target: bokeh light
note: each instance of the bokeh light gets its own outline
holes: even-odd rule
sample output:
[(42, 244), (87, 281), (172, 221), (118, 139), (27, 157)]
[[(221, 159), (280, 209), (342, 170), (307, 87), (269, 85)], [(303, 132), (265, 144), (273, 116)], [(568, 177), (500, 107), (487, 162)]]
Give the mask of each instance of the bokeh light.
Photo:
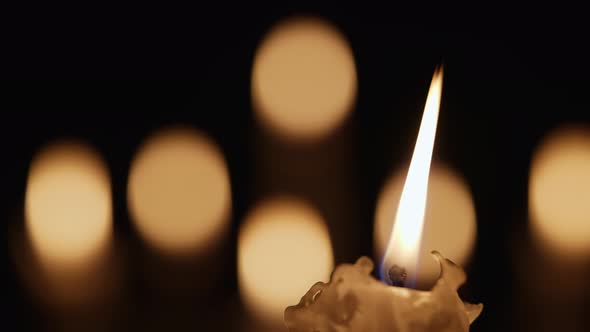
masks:
[(352, 51), (344, 36), (331, 24), (321, 19), (310, 17), (294, 17), (278, 23), (266, 36), (256, 51), (252, 72), (252, 97), (257, 116), (266, 127), (279, 136), (297, 140), (313, 140), (326, 135), (342, 123), (353, 106), (357, 91), (357, 75)]
[(553, 253), (563, 254), (572, 258), (590, 255), (590, 131), (584, 128), (576, 127), (563, 127), (553, 132), (545, 138), (534, 155), (531, 166), (529, 188), (529, 199), (530, 219), (533, 233), (538, 243)]
[[(435, 249), (459, 265), (466, 263), (472, 251), (475, 241), (477, 228), (475, 211), (471, 195), (467, 186), (460, 176), (449, 168), (439, 164), (434, 163), (431, 168), (428, 186), (427, 199), (423, 232), (419, 258), (418, 285), (421, 288), (429, 286), (436, 280), (440, 272), (440, 267), (431, 257), (430, 252)], [(381, 259), (386, 249), (406, 176), (407, 166), (395, 172), (385, 183), (379, 196), (376, 209), (374, 234), (376, 256)]]
[(308, 204), (300, 200), (289, 198), (275, 198), (262, 202), (249, 213), (239, 232), (238, 247), (238, 268), (240, 292), (247, 309), (260, 320), (276, 324), (282, 322), (284, 309), (288, 306), (297, 304), (301, 298), (316, 281), (328, 281), (333, 265), (333, 254), (328, 231), (321, 216)]
[(231, 194), (228, 170), (222, 153), (214, 142), (203, 133), (187, 128), (178, 127), (163, 130), (148, 138), (136, 155), (131, 166), (128, 183), (128, 205), (130, 213), (138, 231), (149, 244), (167, 254), (184, 256), (197, 253), (216, 244), (226, 228), (231, 211)]
[(91, 148), (81, 143), (73, 142), (61, 142), (49, 145), (38, 153), (31, 165), (27, 184), (25, 204), (27, 230), (34, 250), (40, 257), (41, 262), (48, 265), (68, 267), (86, 264), (99, 257), (112, 235), (112, 209), (110, 179), (106, 166), (96, 152)]

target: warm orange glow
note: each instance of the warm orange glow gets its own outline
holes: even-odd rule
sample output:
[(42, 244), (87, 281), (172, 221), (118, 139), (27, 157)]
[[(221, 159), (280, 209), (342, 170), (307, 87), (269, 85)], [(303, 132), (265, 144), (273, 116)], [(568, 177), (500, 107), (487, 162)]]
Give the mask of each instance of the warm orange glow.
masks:
[(31, 165), (27, 185), (25, 203), (27, 230), (33, 247), (44, 265), (71, 267), (86, 264), (100, 256), (109, 240), (112, 232), (112, 210), (110, 181), (107, 168), (95, 151), (83, 144), (71, 142), (64, 142), (51, 145), (42, 150), (34, 159)]
[(317, 281), (327, 281), (333, 267), (332, 249), (327, 228), (318, 212), (303, 201), (284, 198), (277, 198), (260, 203), (250, 212), (240, 230), (238, 241), (238, 268), (240, 292), (246, 307), (261, 320), (276, 323), (282, 323), (284, 309), (290, 304), (298, 302), (303, 294)]
[(356, 97), (357, 85), (356, 69), (351, 49), (344, 36), (331, 24), (321, 19), (308, 17), (298, 17), (286, 20), (273, 27), (258, 48), (255, 56), (252, 73), (252, 95), (254, 107), (261, 122), (276, 134), (285, 137), (298, 140), (312, 140), (324, 136), (340, 125), (351, 109)]
[(406, 269), (410, 280), (415, 280), (425, 211), (428, 185), (428, 180), (437, 125), (442, 89), (443, 72), (441, 67), (435, 71), (428, 94), (416, 143), (396, 214), (395, 221), (382, 265), (381, 273), (382, 277), (388, 276), (386, 272), (395, 264)]
[(136, 154), (131, 166), (128, 183), (128, 203), (130, 212), (137, 228), (147, 242), (157, 248), (175, 255), (191, 254), (200, 251), (217, 242), (219, 236), (224, 232), (230, 215), (231, 199), (229, 176), (223, 155), (214, 142), (203, 134), (187, 128), (175, 128), (162, 131), (149, 138)]
[(571, 257), (581, 257), (590, 255), (590, 131), (583, 128), (570, 127), (557, 130), (546, 138), (536, 152), (532, 161), (529, 188), (529, 204), (531, 224), (538, 243), (553, 253), (564, 254)]
[[(430, 172), (428, 186), (426, 210), (424, 218), (423, 236), (421, 242), (419, 257), (418, 284), (423, 287), (430, 286), (436, 280), (440, 272), (439, 264), (430, 258), (430, 251), (435, 250), (445, 253), (445, 256), (460, 265), (466, 263), (472, 251), (475, 241), (477, 227), (475, 211), (471, 195), (467, 186), (460, 176), (449, 168), (434, 163)], [(375, 249), (378, 257), (383, 257), (392, 228), (397, 209), (397, 205), (390, 203), (399, 201), (403, 187), (406, 173), (405, 169), (395, 172), (386, 182), (379, 196), (376, 210), (374, 231)]]

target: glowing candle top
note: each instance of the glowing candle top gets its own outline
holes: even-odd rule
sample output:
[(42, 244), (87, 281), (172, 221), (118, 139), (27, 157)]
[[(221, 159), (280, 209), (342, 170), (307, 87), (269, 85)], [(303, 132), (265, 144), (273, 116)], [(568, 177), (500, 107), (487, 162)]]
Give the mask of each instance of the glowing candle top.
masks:
[(426, 203), (429, 174), (436, 131), (442, 90), (443, 71), (442, 66), (436, 69), (432, 79), (425, 106), (417, 139), (399, 203), (393, 228), (381, 266), (381, 279), (387, 283), (412, 287), (415, 285), (419, 253)]
[[(390, 286), (378, 281), (371, 276), (373, 262), (367, 257), (360, 257), (355, 264), (340, 264), (333, 272), (329, 283), (318, 282), (312, 286), (297, 305), (288, 307), (285, 311), (285, 323), (290, 332), (330, 331), (353, 332), (379, 332), (383, 331), (402, 332), (412, 331), (423, 332), (467, 332), (471, 323), (478, 317), (483, 308), (482, 304), (472, 304), (462, 301), (456, 292), (466, 279), (466, 274), (460, 267), (437, 252), (432, 252), (435, 259), (440, 265), (441, 272), (440, 277), (430, 291), (417, 290), (396, 286), (412, 286), (415, 277), (426, 203), (427, 188), (442, 87), (442, 69), (438, 68), (435, 73), (430, 88), (416, 144), (398, 208), (394, 227), (381, 269), (382, 276), (387, 276), (394, 285)], [(408, 274), (411, 278), (406, 282)]]

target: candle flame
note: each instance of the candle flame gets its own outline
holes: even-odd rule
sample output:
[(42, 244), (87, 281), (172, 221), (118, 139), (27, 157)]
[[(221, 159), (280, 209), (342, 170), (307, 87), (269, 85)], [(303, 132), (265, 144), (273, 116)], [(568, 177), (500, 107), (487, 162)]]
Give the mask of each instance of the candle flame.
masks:
[(432, 79), (427, 98), (416, 143), (401, 196), (390, 238), (381, 267), (381, 279), (389, 283), (396, 283), (390, 273), (392, 271), (402, 271), (406, 286), (413, 286), (416, 280), (418, 259), (423, 226), (427, 195), (428, 181), (439, 111), (442, 88), (443, 71), (442, 66), (436, 69)]

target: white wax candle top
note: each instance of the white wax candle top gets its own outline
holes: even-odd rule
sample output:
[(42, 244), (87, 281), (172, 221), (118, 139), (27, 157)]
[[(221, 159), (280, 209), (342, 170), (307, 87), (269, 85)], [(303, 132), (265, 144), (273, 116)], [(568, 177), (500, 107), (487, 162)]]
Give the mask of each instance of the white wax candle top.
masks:
[(441, 266), (441, 276), (431, 291), (422, 291), (387, 285), (370, 276), (374, 266), (372, 261), (366, 257), (359, 258), (355, 264), (343, 264), (336, 267), (329, 283), (318, 282), (304, 295), (299, 304), (287, 308), (285, 312), (285, 323), (291, 332), (419, 332), (426, 331), (451, 332), (468, 331), (470, 325), (479, 315), (483, 308), (482, 304), (463, 303), (456, 291), (466, 281), (466, 274), (461, 268), (437, 252), (433, 252), (433, 256), (438, 260)]

